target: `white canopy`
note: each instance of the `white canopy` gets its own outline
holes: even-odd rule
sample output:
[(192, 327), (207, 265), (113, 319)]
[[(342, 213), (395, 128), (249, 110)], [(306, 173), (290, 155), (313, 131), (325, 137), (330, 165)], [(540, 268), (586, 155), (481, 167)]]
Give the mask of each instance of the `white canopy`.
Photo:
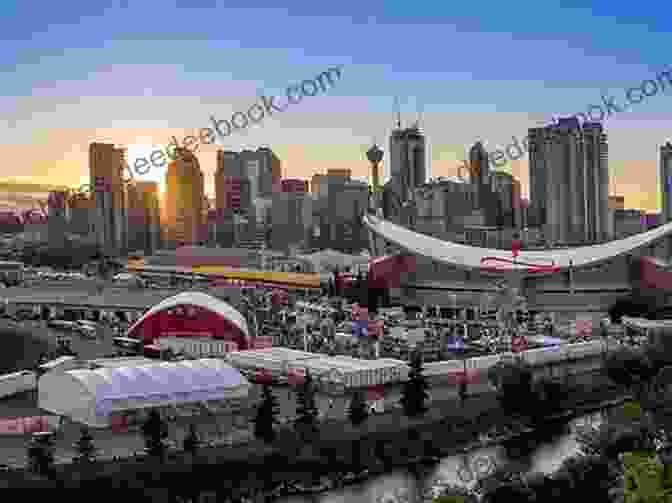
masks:
[(175, 362), (163, 362), (145, 365), (141, 365), (72, 370), (60, 373), (48, 373), (39, 381), (38, 388), (39, 407), (54, 414), (70, 417), (75, 421), (96, 427), (105, 427), (109, 425), (111, 413), (131, 410), (245, 397), (249, 391), (250, 384), (236, 369), (218, 358)]

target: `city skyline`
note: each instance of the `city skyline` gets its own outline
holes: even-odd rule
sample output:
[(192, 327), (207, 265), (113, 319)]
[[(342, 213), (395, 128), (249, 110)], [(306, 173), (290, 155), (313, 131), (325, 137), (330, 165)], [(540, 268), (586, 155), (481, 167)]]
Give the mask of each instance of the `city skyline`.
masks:
[[(77, 16), (66, 7), (58, 13), (48, 8), (29, 21), (23, 7), (16, 7), (13, 25), (5, 35), (12, 56), (1, 58), (6, 91), (0, 102), (6, 121), (0, 123), (5, 160), (3, 177), (74, 186), (88, 179), (87, 150), (92, 141), (127, 145), (131, 163), (134, 149), (150, 152), (173, 136), (183, 138), (211, 125), (209, 116), (226, 117), (245, 108), (262, 94), (280, 95), (286, 86), (338, 64), (347, 66), (347, 75), (336, 87), (240, 133), (225, 144), (204, 145), (196, 152), (205, 175), (207, 194), (213, 194), (217, 151), (269, 146), (283, 161), (283, 176), (308, 179), (331, 168), (350, 169), (355, 177), (369, 176), (365, 153), (374, 141), (384, 149), (383, 178), (389, 179), (388, 140), (396, 119), (394, 96), (400, 96), (403, 127), (419, 120), (427, 141), (429, 176), (453, 176), (473, 144), (480, 139), (489, 153), (505, 146), (531, 129), (548, 123), (553, 117), (574, 115), (610, 92), (615, 95), (668, 67), (660, 41), (665, 28), (644, 12), (627, 22), (611, 4), (608, 18), (600, 1), (590, 11), (534, 5), (523, 19), (498, 7), (479, 13), (468, 6), (451, 6), (449, 17), (441, 6), (431, 6), (402, 20), (395, 8), (357, 5), (358, 16), (342, 17), (353, 5), (305, 6), (305, 15), (269, 8), (165, 9), (150, 1), (141, 7), (106, 9), (104, 19), (96, 4), (79, 11), (86, 21), (73, 28)], [(672, 93), (668, 90), (604, 122), (610, 145), (610, 193), (625, 195), (625, 207), (660, 210), (658, 147), (671, 137), (663, 122), (672, 113)], [(525, 194), (529, 194), (528, 156), (505, 167), (520, 180)], [(470, 49), (439, 58), (431, 39), (439, 34), (446, 45)], [(243, 30), (252, 22), (283, 23), (284, 30)], [(24, 35), (38, 30), (41, 15), (52, 21), (28, 43)], [(348, 34), (348, 39), (310, 36), (325, 31)], [(535, 65), (516, 65), (512, 54), (534, 59)], [(200, 35), (176, 28), (178, 22), (198, 27)], [(409, 38), (423, 51), (409, 52)], [(628, 40), (638, 40), (637, 50), (629, 48)], [(159, 181), (165, 179), (165, 170), (156, 169)], [(568, 34), (549, 27), (566, 25)], [(150, 13), (156, 30), (144, 22)], [(226, 18), (229, 29), (221, 30), (221, 18)], [(581, 32), (601, 34), (588, 39)]]

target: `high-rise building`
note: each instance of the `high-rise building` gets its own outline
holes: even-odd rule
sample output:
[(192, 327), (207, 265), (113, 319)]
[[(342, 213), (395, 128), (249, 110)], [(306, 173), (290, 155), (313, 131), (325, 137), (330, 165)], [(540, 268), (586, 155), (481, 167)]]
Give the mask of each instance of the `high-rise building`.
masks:
[(625, 209), (625, 200), (624, 196), (614, 195), (610, 195), (609, 198), (609, 208), (612, 209)]
[[(318, 216), (319, 235), (313, 243), (316, 247), (325, 248), (331, 248), (343, 251), (359, 251), (365, 247), (368, 238), (361, 223), (361, 214), (368, 208), (369, 188), (366, 182), (348, 180), (344, 181), (338, 176), (327, 184), (328, 190), (325, 197), (321, 195), (318, 201)], [(320, 192), (324, 192), (324, 185), (321, 184)], [(329, 175), (322, 178), (322, 184)]]
[(275, 192), (272, 197), (272, 206), (270, 224), (270, 244), (273, 249), (286, 249), (294, 245), (305, 243), (312, 225), (312, 211), (311, 200), (305, 192), (299, 191)]
[(672, 143), (668, 142), (660, 147), (660, 161), (659, 159), (662, 203), (661, 220), (663, 224), (672, 221), (672, 204), (670, 199), (672, 188)]
[(593, 242), (609, 239), (608, 189), (609, 185), (607, 138), (600, 123), (579, 123), (577, 118), (559, 119), (557, 124), (541, 128), (529, 129), (530, 175), (530, 191), (534, 224), (543, 226), (545, 238), (551, 242)]
[(324, 175), (320, 174), (314, 174), (311, 179), (310, 184), (311, 189), (311, 193), (318, 194), (319, 194), (321, 181)]
[(128, 205), (129, 250), (142, 250), (146, 256), (153, 254), (160, 247), (160, 217), (158, 187), (158, 183), (149, 181), (139, 181), (129, 186), (127, 195)]
[(73, 233), (82, 236), (88, 236), (95, 233), (95, 219), (96, 211), (95, 202), (93, 196), (78, 193), (68, 199), (69, 217), (68, 229)]
[(277, 191), (281, 176), (281, 161), (273, 152), (270, 148), (264, 147), (260, 147), (256, 151), (248, 150), (243, 150), (239, 155), (242, 164), (244, 175), (248, 177), (250, 181), (251, 197), (253, 204), (258, 197), (269, 198), (275, 188)]
[(54, 191), (49, 193), (48, 202), (48, 218), (47, 233), (49, 246), (53, 248), (63, 248), (66, 240), (66, 231), (67, 223), (66, 219), (67, 205), (67, 196), (66, 192), (60, 191)]
[(167, 239), (172, 244), (196, 244), (204, 240), (203, 232), (206, 227), (204, 197), (204, 177), (197, 158), (189, 149), (179, 148), (176, 152), (176, 159), (169, 163), (166, 178), (165, 208)]
[(93, 192), (93, 198), (96, 211), (95, 224), (98, 245), (108, 254), (115, 255), (123, 252), (126, 248), (126, 225), (127, 221), (123, 172), (127, 169), (126, 148), (118, 148), (111, 144), (98, 143), (94, 142), (89, 145), (89, 160), (90, 182)]
[(262, 197), (269, 197), (274, 190), (278, 191), (281, 178), (282, 178), (282, 165), (280, 160), (270, 148), (266, 147), (259, 147), (255, 153), (260, 162), (259, 171), (259, 195)]
[(239, 153), (232, 151), (217, 151), (217, 168), (215, 174), (215, 208), (219, 211), (218, 215), (222, 215), (226, 209), (234, 209), (241, 213), (247, 213), (251, 204), (251, 184), (246, 172), (242, 157)]
[[(494, 193), (492, 196), (498, 198), (497, 205), (496, 225), (499, 227), (516, 227), (515, 199), (517, 190), (515, 186), (516, 181), (511, 174), (504, 172), (494, 172), (491, 178), (491, 182)], [(480, 190), (481, 186), (477, 187), (477, 194), (481, 195), (485, 192)]]
[(489, 168), (489, 161), (487, 152), (480, 141), (473, 145), (469, 152), (469, 164), (470, 178), (472, 183), (477, 185), (477, 195), (478, 199), (477, 204), (480, 207), (484, 206), (487, 198), (491, 195), (491, 176)]
[(412, 127), (404, 129), (398, 128), (392, 131), (390, 139), (390, 177), (401, 200), (407, 200), (415, 188), (424, 184), (426, 180), (426, 146), (425, 138), (416, 124)]

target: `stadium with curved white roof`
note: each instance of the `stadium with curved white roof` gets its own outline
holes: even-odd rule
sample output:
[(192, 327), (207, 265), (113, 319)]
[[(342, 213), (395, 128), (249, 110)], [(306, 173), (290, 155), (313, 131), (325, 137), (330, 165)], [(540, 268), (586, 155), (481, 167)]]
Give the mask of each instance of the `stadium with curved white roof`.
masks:
[(424, 234), (418, 233), (368, 213), (363, 218), (364, 223), (372, 233), (396, 245), (412, 254), (426, 257), (438, 262), (462, 269), (484, 269), (484, 264), (490, 262), (507, 264), (499, 270), (516, 270), (525, 274), (533, 274), (539, 272), (555, 272), (565, 269), (590, 267), (650, 245), (664, 237), (672, 234), (672, 222), (648, 231), (622, 239), (599, 244), (563, 249), (555, 249), (539, 251), (521, 251), (515, 260), (511, 260), (511, 253), (500, 249), (481, 248), (438, 239)]

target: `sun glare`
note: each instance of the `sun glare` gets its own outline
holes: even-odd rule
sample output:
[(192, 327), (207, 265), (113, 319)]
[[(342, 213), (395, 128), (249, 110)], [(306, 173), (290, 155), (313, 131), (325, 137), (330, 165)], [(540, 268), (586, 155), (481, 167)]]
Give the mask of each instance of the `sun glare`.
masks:
[[(134, 171), (133, 174), (136, 180), (158, 182), (160, 194), (165, 193), (165, 178), (167, 170), (167, 160), (164, 154), (163, 161), (165, 164), (155, 166), (151, 164), (150, 156), (157, 151), (163, 151), (165, 154), (165, 150), (161, 145), (141, 144), (135, 144), (131, 145), (127, 145), (127, 155), (129, 166), (132, 170), (139, 159), (146, 159), (148, 164), (140, 163), (144, 166), (145, 173), (141, 175)], [(161, 160), (156, 162), (162, 162)]]

